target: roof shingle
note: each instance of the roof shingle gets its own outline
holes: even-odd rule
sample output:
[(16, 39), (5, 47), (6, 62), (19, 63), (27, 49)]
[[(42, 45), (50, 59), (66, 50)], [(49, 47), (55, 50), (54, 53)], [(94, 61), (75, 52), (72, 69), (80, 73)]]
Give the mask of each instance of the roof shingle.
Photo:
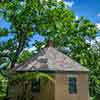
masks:
[(40, 51), (40, 53), (28, 60), (16, 66), (16, 71), (55, 71), (53, 72), (59, 71), (76, 72), (76, 71), (81, 72), (88, 72), (89, 70), (73, 60), (56, 49), (52, 47), (47, 47), (49, 48), (45, 48)]

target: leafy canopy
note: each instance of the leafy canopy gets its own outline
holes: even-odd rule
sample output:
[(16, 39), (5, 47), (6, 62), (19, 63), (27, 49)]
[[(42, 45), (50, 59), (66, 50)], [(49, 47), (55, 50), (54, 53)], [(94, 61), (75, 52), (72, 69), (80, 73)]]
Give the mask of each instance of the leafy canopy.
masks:
[(0, 3), (0, 16), (4, 18), (3, 19), (12, 24), (9, 30), (2, 28), (0, 30), (1, 36), (4, 35), (11, 33), (14, 37), (15, 38), (10, 40), (4, 45), (8, 45), (8, 46), (4, 48), (10, 51), (5, 55), (9, 56), (8, 55), (11, 57), (12, 67), (16, 62), (20, 54), (27, 45), (29, 42), (30, 35), (31, 36), (35, 34), (33, 33), (38, 33), (43, 36), (44, 36), (46, 41), (50, 39), (51, 40), (53, 40), (54, 44), (54, 46), (65, 46), (72, 45), (72, 44), (76, 46), (78, 45), (82, 45), (84, 46), (85, 39), (88, 37), (92, 38), (95, 37), (97, 30), (97, 29), (93, 23), (91, 22), (86, 18), (82, 17), (77, 20), (75, 18), (74, 12), (70, 10), (65, 8), (64, 2), (60, 1), (61, 2), (57, 2), (57, 0), (48, 1), (46, 0), (5, 0)]
[[(4, 28), (0, 28), (0, 37), (5, 36), (7, 36), (7, 34), (12, 34), (13, 38), (8, 41), (7, 41), (4, 43), (0, 43), (0, 64), (5, 63), (3, 59), (9, 59), (6, 61), (8, 64), (2, 68), (14, 68), (14, 66), (17, 61), (24, 61), (22, 53), (24, 49), (25, 48), (30, 45), (29, 44), (30, 38), (35, 34), (37, 33), (43, 36), (44, 36), (45, 40), (43, 43), (36, 42), (35, 45), (33, 42), (33, 45), (39, 48), (43, 46), (40, 45), (44, 45), (46, 46), (48, 40), (52, 40), (55, 48), (56, 47), (60, 48), (63, 47), (67, 47), (70, 52), (69, 53), (70, 56), (78, 61), (82, 64), (88, 66), (90, 69), (90, 66), (89, 67), (87, 61), (89, 60), (83, 59), (87, 57), (86, 50), (88, 50), (89, 52), (90, 44), (87, 44), (86, 42), (87, 38), (89, 40), (95, 38), (97, 32), (97, 28), (96, 25), (86, 18), (85, 17), (81, 17), (77, 19), (76, 18), (74, 12), (66, 8), (64, 3), (63, 1), (57, 2), (57, 0), (2, 0), (0, 3), (0, 16), (8, 23), (10, 23), (10, 28), (8, 29)], [(25, 52), (24, 55), (26, 58), (32, 55), (27, 52)], [(92, 53), (91, 54), (91, 56), (94, 56)], [(92, 65), (92, 61), (91, 63), (90, 65)], [(92, 82), (94, 81), (89, 80)], [(10, 60), (10, 64), (9, 61), (9, 60)]]

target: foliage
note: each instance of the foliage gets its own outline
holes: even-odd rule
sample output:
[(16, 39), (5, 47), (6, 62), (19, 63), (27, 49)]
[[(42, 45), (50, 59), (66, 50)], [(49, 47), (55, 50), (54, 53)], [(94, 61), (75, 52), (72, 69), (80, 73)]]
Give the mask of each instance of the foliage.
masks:
[(6, 77), (3, 77), (0, 73), (0, 97), (7, 95), (6, 94), (7, 81), (8, 80), (4, 78)]
[[(100, 73), (100, 43), (96, 41), (95, 40), (93, 45), (87, 44), (90, 46), (87, 46), (87, 48), (76, 50), (74, 51), (76, 52), (71, 51), (71, 49), (68, 53), (68, 51), (66, 52), (67, 54), (68, 55), (75, 60), (81, 64), (85, 66), (90, 70), (89, 73), (89, 82), (90, 94), (92, 98), (92, 100), (98, 100), (100, 97), (100, 75), (99, 77)], [(73, 51), (75, 49), (74, 47)], [(64, 52), (65, 54), (65, 51)]]
[(87, 62), (88, 60), (87, 66), (89, 67), (90, 71), (90, 79), (89, 77), (90, 83), (90, 89), (91, 95), (94, 99), (92, 100), (98, 100), (100, 97), (100, 75), (99, 77), (100, 71), (100, 43), (97, 42), (92, 46), (92, 50), (89, 51), (88, 57)]
[(23, 80), (29, 80), (38, 79), (36, 80), (41, 79), (47, 79), (53, 81), (53, 78), (48, 75), (48, 74), (40, 72), (30, 72), (32, 73), (28, 72), (26, 72), (22, 73), (24, 72), (14, 73), (12, 71), (12, 74), (10, 76), (12, 80), (10, 81)]
[(20, 55), (17, 62), (20, 63), (32, 57), (32, 52), (27, 51), (29, 50), (24, 50)]
[[(0, 28), (0, 37), (5, 36), (10, 33), (13, 37), (14, 38), (10, 40), (0, 44), (0, 61), (5, 57), (9, 59), (10, 63), (10, 64), (7, 62), (9, 66), (5, 67), (5, 66), (3, 67), (7, 70), (5, 72), (14, 68), (16, 62), (20, 62), (25, 60), (26, 59), (32, 55), (28, 52), (23, 52), (24, 48), (25, 48), (30, 45), (29, 44), (30, 37), (37, 33), (45, 37), (45, 41), (42, 43), (38, 43), (38, 42), (35, 44), (38, 49), (45, 45), (46, 46), (48, 40), (52, 40), (54, 44), (54, 47), (64, 47), (68, 48), (71, 52), (68, 52), (69, 56), (70, 56), (75, 59), (82, 64), (93, 70), (94, 70), (94, 66), (98, 66), (95, 64), (100, 62), (99, 61), (95, 63), (95, 61), (93, 62), (90, 61), (90, 56), (92, 61), (93, 60), (95, 59), (92, 57), (99, 57), (92, 51), (91, 50), (90, 45), (86, 43), (86, 40), (95, 38), (97, 32), (97, 28), (96, 25), (86, 18), (85, 17), (81, 17), (76, 20), (74, 12), (70, 10), (65, 8), (64, 2), (60, 1), (61, 2), (57, 2), (57, 0), (9, 0), (4, 0), (0, 2), (0, 16), (7, 22), (11, 24), (9, 29)], [(94, 75), (98, 75), (98, 67), (96, 67), (97, 71), (96, 72), (96, 74), (94, 74), (95, 71), (91, 71), (90, 76), (90, 86), (94, 86), (89, 88), (92, 88), (94, 92), (90, 95), (94, 95), (95, 97), (99, 97), (99, 91), (94, 89), (95, 86), (94, 83), (99, 84), (100, 83), (92, 80), (98, 80)], [(5, 62), (2, 61), (0, 64)]]
[[(55, 46), (67, 46), (71, 45), (75, 46), (80, 45), (84, 46), (85, 43), (84, 42), (87, 37), (93, 38), (96, 35), (97, 29), (94, 24), (87, 19), (83, 17), (82, 17), (77, 20), (76, 21), (74, 13), (71, 10), (67, 9), (66, 8), (63, 2), (58, 2), (55, 0), (50, 1), (42, 0), (25, 0), (21, 1), (17, 0), (10, 0), (12, 1), (6, 0), (5, 2), (1, 2), (0, 5), (1, 14), (0, 14), (7, 22), (11, 23), (11, 25), (10, 29), (6, 30), (6, 32), (11, 33), (14, 37), (14, 39), (9, 40), (6, 44), (8, 45), (3, 49), (4, 51), (6, 47), (8, 51), (9, 49), (9, 54), (8, 54), (11, 61), (11, 67), (14, 67), (14, 65), (17, 61), (18, 58), (20, 54), (27, 45), (29, 42), (29, 37), (36, 32), (42, 35), (46, 38), (46, 42), (48, 40), (53, 40)], [(60, 38), (60, 42), (59, 40)]]

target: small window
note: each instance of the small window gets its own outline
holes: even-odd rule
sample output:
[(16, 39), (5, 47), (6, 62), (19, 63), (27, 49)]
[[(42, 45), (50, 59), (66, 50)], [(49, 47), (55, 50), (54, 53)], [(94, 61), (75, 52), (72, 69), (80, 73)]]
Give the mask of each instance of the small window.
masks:
[(77, 82), (76, 77), (69, 77), (69, 93), (72, 94), (77, 93)]
[(40, 79), (38, 80), (34, 79), (36, 80), (32, 80), (32, 91), (33, 93), (37, 93), (40, 92)]

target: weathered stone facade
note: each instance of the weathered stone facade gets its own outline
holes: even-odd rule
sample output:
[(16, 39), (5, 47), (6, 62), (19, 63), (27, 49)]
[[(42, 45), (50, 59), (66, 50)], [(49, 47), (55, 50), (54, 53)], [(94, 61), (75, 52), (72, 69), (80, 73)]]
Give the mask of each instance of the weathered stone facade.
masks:
[[(50, 81), (50, 80), (46, 82), (45, 82), (42, 80), (40, 80), (40, 92), (37, 93), (33, 95), (32, 100), (89, 100), (88, 82), (88, 73), (76, 72), (78, 73), (74, 72), (76, 73), (55, 73), (53, 74), (54, 78), (54, 81)], [(29, 100), (29, 97), (27, 99), (27, 95), (30, 96), (30, 98), (32, 94), (32, 90), (31, 81), (19, 81), (16, 85), (14, 84), (11, 86), (10, 91), (12, 95), (12, 99), (10, 100), (22, 100), (17, 98), (20, 98), (20, 96), (25, 98), (25, 100)], [(77, 93), (75, 94), (70, 94), (68, 88), (68, 79), (70, 75), (72, 75), (76, 77), (77, 81)], [(26, 94), (26, 98), (25, 96)]]
[[(42, 80), (41, 79), (40, 86), (40, 92), (35, 94), (32, 98), (32, 100), (89, 100), (88, 81), (88, 74), (89, 70), (73, 60), (67, 56), (57, 50), (58, 49), (51, 47), (50, 47), (42, 49), (34, 58), (34, 56), (28, 60), (22, 63), (15, 66), (16, 73), (17, 72), (44, 72), (53, 74), (54, 78), (54, 82), (48, 81), (50, 82), (42, 84)], [(70, 76), (75, 76), (75, 77), (77, 80), (77, 93), (72, 93), (74, 94), (69, 93), (69, 87), (68, 80)], [(15, 87), (15, 91), (23, 90), (22, 86), (25, 84), (23, 82), (21, 87), (20, 83), (19, 86), (18, 85), (16, 89)], [(27, 86), (29, 86), (29, 90), (27, 90), (29, 95), (32, 95), (31, 89), (31, 85), (28, 84)], [(30, 100), (28, 99), (23, 99), (26, 100)], [(20, 93), (22, 92), (17, 92)]]
[[(75, 74), (69, 73), (58, 73), (53, 76), (55, 76), (54, 80), (55, 78), (55, 82), (54, 83), (49, 81), (46, 85), (44, 84), (41, 88), (41, 90), (39, 94), (37, 95), (36, 96), (33, 100), (89, 100), (89, 96), (88, 85), (88, 74), (86, 73), (73, 73)], [(77, 90), (78, 90), (76, 94), (69, 94), (68, 87), (68, 78), (71, 74), (72, 75), (76, 77), (77, 79)]]
[(77, 79), (77, 90), (78, 90), (76, 94), (69, 94), (68, 87), (68, 76), (72, 74), (70, 73), (66, 74), (68, 73), (63, 73), (61, 74), (56, 74), (56, 79), (55, 77), (56, 82), (55, 87), (55, 100), (89, 100), (89, 96), (88, 85), (88, 74), (86, 73), (74, 73), (73, 75), (74, 77), (74, 74)]

